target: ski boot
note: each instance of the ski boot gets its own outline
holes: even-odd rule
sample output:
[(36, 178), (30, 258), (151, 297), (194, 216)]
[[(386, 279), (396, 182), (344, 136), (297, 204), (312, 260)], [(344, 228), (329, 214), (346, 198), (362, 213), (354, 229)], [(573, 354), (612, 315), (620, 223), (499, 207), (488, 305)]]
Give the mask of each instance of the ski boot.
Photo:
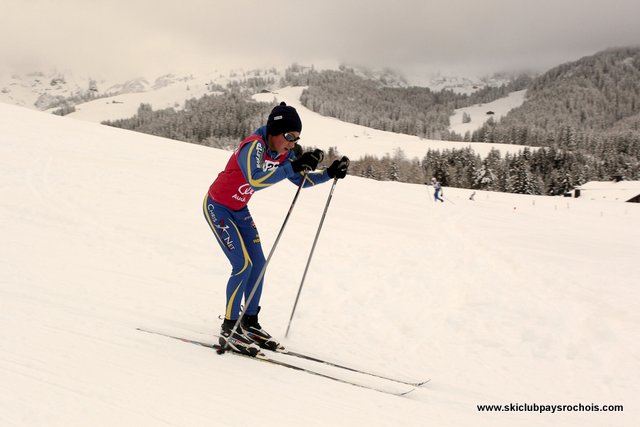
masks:
[(235, 332), (231, 334), (233, 327), (237, 321), (234, 320), (225, 319), (221, 327), (219, 342), (222, 349), (227, 349), (239, 353), (253, 357), (255, 357), (261, 353), (260, 347), (251, 339), (241, 327), (238, 327)]
[[(245, 314), (242, 320), (242, 326), (246, 335), (262, 348), (273, 351), (283, 351), (284, 347), (279, 343), (268, 333), (261, 327), (258, 321), (258, 313), (251, 315)], [(257, 311), (260, 312), (260, 306)]]

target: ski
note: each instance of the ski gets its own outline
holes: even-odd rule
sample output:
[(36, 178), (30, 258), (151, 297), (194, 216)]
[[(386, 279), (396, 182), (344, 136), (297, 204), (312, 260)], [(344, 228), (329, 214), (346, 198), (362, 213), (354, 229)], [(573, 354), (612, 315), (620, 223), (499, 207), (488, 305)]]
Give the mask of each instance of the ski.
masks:
[[(371, 390), (396, 396), (404, 396), (415, 390), (415, 388), (411, 388), (404, 391), (399, 391), (399, 392), (362, 384), (351, 381), (335, 376), (330, 375), (311, 369), (278, 360), (272, 359), (264, 353), (260, 353), (255, 357), (231, 351), (226, 351), (233, 355), (268, 363), (287, 368), (302, 372), (327, 379), (357, 387)], [(222, 347), (214, 343), (213, 345), (206, 345), (217, 350)], [(198, 343), (201, 345), (204, 343)]]
[[(420, 387), (430, 382), (430, 378), (422, 381), (407, 381), (359, 369), (343, 365), (323, 359), (294, 351), (290, 351), (286, 349), (282, 350), (270, 350), (264, 349), (262, 350), (277, 352), (275, 353), (286, 355), (303, 359), (345, 370), (390, 381), (393, 382), (414, 387)], [(152, 333), (164, 334), (137, 328), (142, 331)], [(213, 337), (218, 338), (221, 336), (213, 334)]]
[(276, 353), (287, 355), (311, 361), (357, 373), (374, 377), (414, 387), (419, 387), (428, 383), (430, 379), (418, 382), (406, 381), (382, 375), (367, 371), (365, 371), (336, 363), (297, 352), (286, 350), (276, 351)]
[[(339, 377), (326, 374), (312, 369), (306, 368), (293, 364), (273, 359), (268, 356), (264, 353), (260, 353), (255, 357), (231, 351), (228, 351), (228, 353), (245, 358), (275, 365), (290, 369), (331, 380), (361, 388), (375, 391), (396, 396), (404, 396), (416, 389), (414, 387), (404, 391), (394, 391), (367, 385), (357, 383)], [(137, 328), (138, 331), (159, 335), (184, 342), (212, 349), (219, 350), (222, 346), (203, 341), (191, 339), (169, 334)]]
[[(286, 348), (274, 350), (263, 348), (262, 350), (290, 356), (310, 361), (341, 369), (360, 374), (378, 378), (414, 387), (419, 387), (428, 383), (430, 379), (415, 382), (402, 380), (395, 378), (386, 376), (368, 371), (366, 371), (333, 362), (312, 356), (306, 354), (288, 350)], [(213, 334), (214, 337), (219, 338), (221, 337), (219, 335)]]

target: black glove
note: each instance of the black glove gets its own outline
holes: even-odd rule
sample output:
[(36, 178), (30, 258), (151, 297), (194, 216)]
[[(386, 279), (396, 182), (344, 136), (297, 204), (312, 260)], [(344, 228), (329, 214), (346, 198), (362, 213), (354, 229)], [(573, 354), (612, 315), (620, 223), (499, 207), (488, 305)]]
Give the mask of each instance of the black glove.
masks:
[(336, 160), (327, 168), (327, 173), (330, 178), (334, 178), (341, 179), (346, 177), (349, 165), (349, 161), (348, 157), (344, 156), (340, 160)]
[(299, 159), (292, 161), (292, 167), (295, 172), (300, 172), (304, 170), (311, 171), (315, 170), (324, 157), (323, 150), (317, 149), (312, 152), (306, 152), (301, 155)]

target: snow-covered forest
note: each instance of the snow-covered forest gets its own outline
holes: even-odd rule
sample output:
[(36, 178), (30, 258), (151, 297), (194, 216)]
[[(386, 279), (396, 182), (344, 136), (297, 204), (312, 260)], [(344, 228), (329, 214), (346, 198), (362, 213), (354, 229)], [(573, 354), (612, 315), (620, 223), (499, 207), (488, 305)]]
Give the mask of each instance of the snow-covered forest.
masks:
[[(640, 134), (638, 126), (640, 114), (640, 49), (623, 48), (608, 50), (574, 62), (561, 65), (535, 78), (514, 75), (509, 83), (496, 87), (487, 86), (467, 95), (447, 90), (435, 92), (427, 88), (409, 87), (400, 80), (388, 76), (368, 76), (346, 67), (335, 70), (322, 70), (296, 65), (290, 66), (279, 80), (273, 77), (273, 72), (230, 81), (226, 86), (211, 85), (212, 94), (186, 101), (183, 108), (154, 110), (148, 105), (141, 105), (135, 117), (105, 122), (110, 125), (215, 147), (229, 148), (264, 122), (274, 103), (256, 102), (250, 97), (253, 93), (275, 91), (286, 85), (305, 85), (300, 101), (311, 110), (352, 123), (399, 133), (454, 140), (523, 145), (522, 152), (502, 154), (494, 150), (484, 157), (465, 149), (426, 150), (418, 157), (408, 156), (400, 149), (382, 156), (370, 155), (355, 159), (351, 173), (373, 179), (420, 183), (435, 177), (447, 186), (528, 194), (558, 195), (591, 180), (636, 179), (640, 177)], [(454, 109), (491, 102), (521, 88), (527, 88), (527, 97), (524, 103), (496, 121), (491, 116), (471, 134), (459, 135), (448, 129)], [(544, 147), (532, 151), (529, 146)]]

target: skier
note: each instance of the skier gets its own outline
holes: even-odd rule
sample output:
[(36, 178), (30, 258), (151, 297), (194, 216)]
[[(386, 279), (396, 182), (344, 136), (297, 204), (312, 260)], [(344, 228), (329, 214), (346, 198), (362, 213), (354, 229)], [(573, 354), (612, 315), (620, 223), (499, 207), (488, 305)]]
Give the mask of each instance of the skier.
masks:
[(434, 189), (434, 200), (435, 202), (439, 201), (444, 202), (443, 198), (441, 198), (442, 194), (442, 187), (439, 181), (437, 181), (435, 177), (432, 177), (431, 182)]
[[(220, 345), (237, 352), (254, 356), (260, 351), (260, 347), (275, 350), (282, 346), (260, 326), (258, 319), (263, 282), (256, 283), (265, 263), (259, 235), (247, 205), (254, 192), (268, 187), (286, 178), (293, 183), (305, 188), (326, 182), (333, 178), (342, 179), (347, 175), (348, 161), (346, 157), (335, 161), (322, 172), (314, 172), (323, 156), (322, 150), (306, 151), (298, 159), (292, 150), (300, 138), (302, 123), (296, 109), (282, 102), (271, 111), (266, 125), (257, 129), (254, 134), (243, 140), (230, 158), (224, 170), (218, 174), (205, 197), (203, 209), (205, 217), (219, 244), (232, 266), (231, 275), (227, 283), (226, 292), (225, 314), (221, 329)], [(247, 300), (255, 284), (256, 290), (246, 309), (240, 325), (232, 335), (232, 330), (240, 315), (242, 298)]]

